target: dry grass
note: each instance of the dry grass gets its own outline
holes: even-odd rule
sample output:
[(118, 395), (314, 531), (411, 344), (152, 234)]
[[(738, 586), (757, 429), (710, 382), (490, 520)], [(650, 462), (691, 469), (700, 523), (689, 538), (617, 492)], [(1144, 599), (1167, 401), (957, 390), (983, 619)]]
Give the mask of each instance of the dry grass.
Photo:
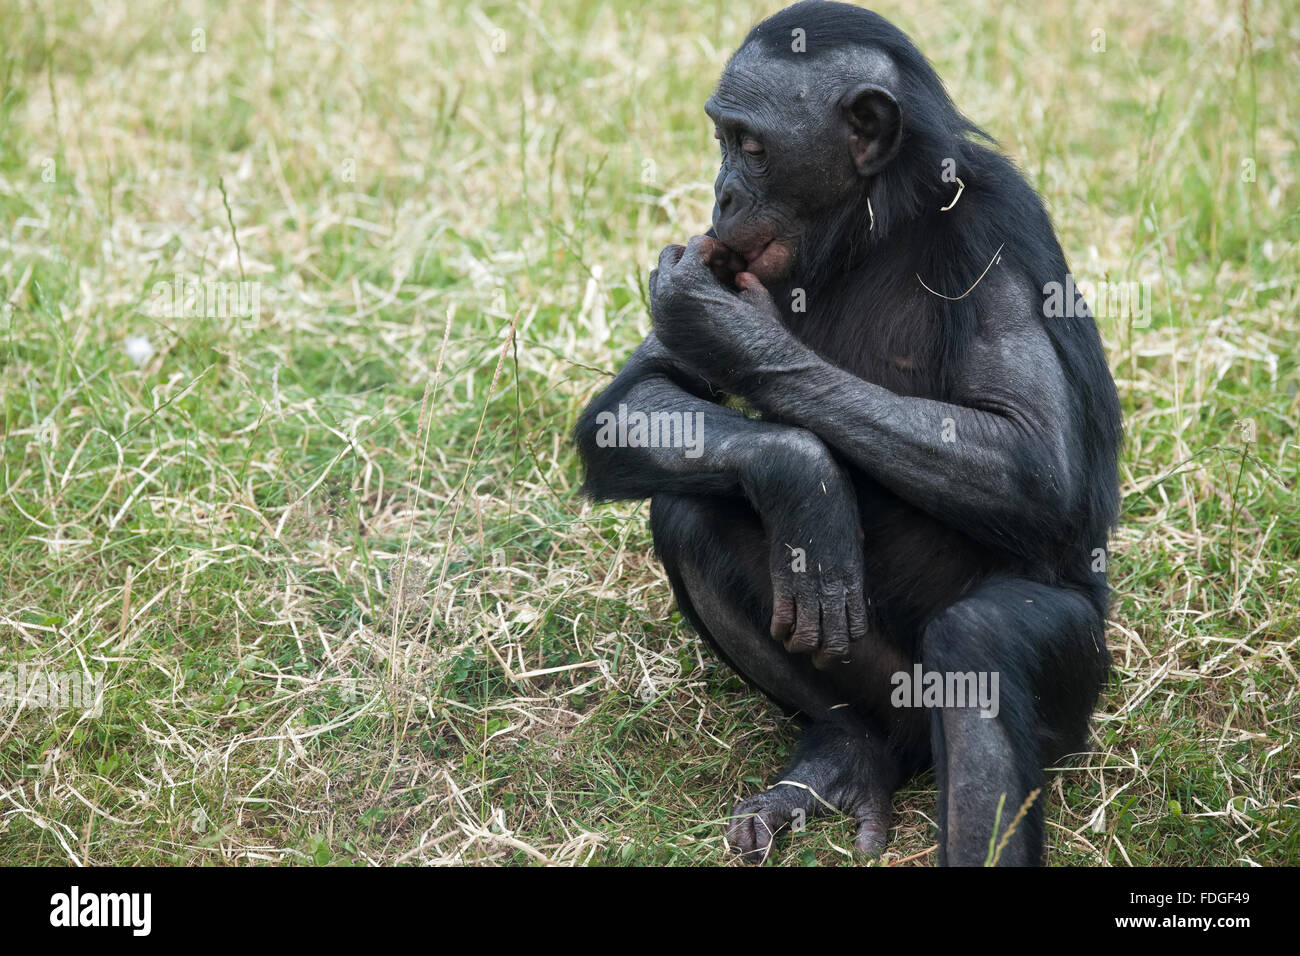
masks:
[[(560, 2), (362, 5), (318, 2), (77, 4), (0, 0), (0, 367), (0, 671), (104, 676), (97, 709), (0, 709), (0, 863), (165, 863), (726, 862), (720, 817), (778, 767), (793, 732), (775, 711), (709, 658), (674, 612), (638, 506), (592, 506), (576, 498), (577, 464), (566, 438), (577, 412), (648, 329), (642, 284), (654, 254), (707, 222), (714, 151), (701, 106), (726, 55), (753, 21), (776, 5)], [(1300, 862), (1297, 736), (1300, 516), (1296, 510), (1300, 240), (1296, 105), (1300, 19), (1285, 3), (1253, 6), (1248, 41), (1241, 12), (1207, 1), (948, 5), (922, 0), (883, 11), (917, 38), (968, 113), (997, 136), (1048, 200), (1076, 274), (1150, 282), (1156, 294), (1153, 326), (1102, 328), (1126, 409), (1125, 514), (1113, 547), (1115, 679), (1098, 720), (1095, 750), (1047, 788), (1051, 860), (1095, 865)], [(259, 284), (259, 317), (157, 315), (153, 289), (176, 273)], [(923, 778), (899, 796), (888, 862), (929, 863), (934, 794)], [(776, 856), (786, 863), (847, 861), (850, 827), (822, 819)], [(138, 335), (154, 350), (137, 368), (126, 347)]]

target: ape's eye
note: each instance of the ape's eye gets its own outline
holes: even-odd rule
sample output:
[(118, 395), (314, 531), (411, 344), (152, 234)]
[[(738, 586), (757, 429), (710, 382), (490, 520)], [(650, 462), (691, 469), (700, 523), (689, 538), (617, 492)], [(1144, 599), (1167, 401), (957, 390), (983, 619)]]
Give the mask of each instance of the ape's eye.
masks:
[(743, 141), (742, 148), (745, 152), (754, 155), (762, 154), (764, 151), (762, 144), (752, 137), (746, 137)]

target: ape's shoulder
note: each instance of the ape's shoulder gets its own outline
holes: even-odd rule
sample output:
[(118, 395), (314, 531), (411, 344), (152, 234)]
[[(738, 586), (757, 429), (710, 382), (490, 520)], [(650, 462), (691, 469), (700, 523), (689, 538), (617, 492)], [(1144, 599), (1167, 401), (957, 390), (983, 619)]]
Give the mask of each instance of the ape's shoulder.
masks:
[(958, 203), (971, 199), (962, 216), (961, 228), (969, 231), (975, 245), (985, 238), (996, 239), (1006, 257), (1019, 263), (1039, 285), (1051, 278), (1060, 278), (1067, 265), (1045, 203), (1010, 157), (987, 147), (973, 145), (969, 152), (970, 181), (965, 183), (967, 192)]

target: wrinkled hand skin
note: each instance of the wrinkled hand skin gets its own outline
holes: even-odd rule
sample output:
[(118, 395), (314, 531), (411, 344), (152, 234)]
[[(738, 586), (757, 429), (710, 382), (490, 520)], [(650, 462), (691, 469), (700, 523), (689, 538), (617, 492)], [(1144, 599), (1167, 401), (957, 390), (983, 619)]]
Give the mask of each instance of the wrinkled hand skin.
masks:
[[(761, 466), (747, 470), (743, 482), (748, 499), (755, 502), (782, 501), (783, 507), (760, 514), (772, 548), (769, 558), (773, 595), (771, 634), (791, 653), (811, 654), (813, 665), (823, 670), (847, 660), (850, 642), (864, 638), (869, 626), (863, 591), (864, 576), (862, 538), (854, 493), (847, 473), (818, 439), (793, 433), (770, 451)], [(788, 486), (791, 480), (800, 482), (797, 488)]]
[(742, 394), (766, 367), (787, 369), (807, 355), (805, 349), (783, 326), (779, 311), (766, 288), (752, 273), (744, 271), (744, 260), (717, 239), (695, 235), (685, 246), (670, 244), (661, 253), (658, 267), (651, 272), (649, 286), (652, 317), (657, 338), (687, 367), (721, 390)]

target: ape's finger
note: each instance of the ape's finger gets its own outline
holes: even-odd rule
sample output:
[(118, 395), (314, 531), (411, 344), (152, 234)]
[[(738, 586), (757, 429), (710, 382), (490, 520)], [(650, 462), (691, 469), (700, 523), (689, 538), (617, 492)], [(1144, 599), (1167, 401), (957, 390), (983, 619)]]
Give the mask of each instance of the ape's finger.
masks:
[(720, 284), (730, 287), (732, 274), (727, 268), (725, 262), (714, 256), (708, 263), (710, 271)]
[(709, 263), (718, 247), (726, 248), (720, 241), (707, 236), (697, 235), (690, 238), (685, 248), (683, 258), (692, 264), (697, 263)]
[(687, 248), (679, 244), (671, 244), (662, 249), (659, 259), (659, 269), (670, 269), (681, 260)]
[(854, 642), (865, 637), (869, 628), (868, 618), (864, 598), (860, 588), (853, 588), (847, 593), (845, 605), (848, 627), (849, 639)]
[(745, 267), (745, 259), (719, 241), (715, 241), (708, 260), (709, 267), (719, 282), (729, 288), (734, 286), (734, 279), (736, 274)]
[(818, 654), (814, 656), (814, 665), (822, 669), (841, 662), (848, 657), (849, 647), (849, 640), (843, 593), (839, 591), (823, 594), (821, 610), (821, 645)]
[(786, 650), (792, 653), (811, 653), (818, 648), (820, 641), (820, 627), (819, 612), (815, 596), (809, 601), (800, 600), (797, 606), (794, 632), (786, 646)]
[(739, 271), (735, 278), (735, 284), (740, 293), (741, 299), (757, 307), (764, 308), (774, 303), (770, 293), (758, 278), (752, 273), (745, 271)]
[(783, 642), (787, 639), (794, 625), (794, 603), (792, 597), (783, 591), (778, 591), (774, 582), (774, 605), (770, 632), (772, 637)]

